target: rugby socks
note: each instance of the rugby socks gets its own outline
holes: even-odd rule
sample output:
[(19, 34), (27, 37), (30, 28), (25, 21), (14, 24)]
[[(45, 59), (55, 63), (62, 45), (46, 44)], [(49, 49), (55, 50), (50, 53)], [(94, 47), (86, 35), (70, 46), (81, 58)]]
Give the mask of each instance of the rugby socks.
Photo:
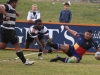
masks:
[(60, 44), (50, 44), (49, 46), (54, 48), (55, 49), (60, 49)]
[(65, 63), (68, 63), (69, 58), (65, 58)]
[(25, 57), (24, 56), (22, 51), (18, 51), (20, 52), (16, 52), (16, 55), (20, 58), (23, 63), (27, 62), (26, 61)]
[(65, 62), (65, 59), (67, 58), (58, 57), (57, 59), (63, 62)]
[[(42, 53), (39, 53), (38, 56), (42, 56)], [(39, 52), (42, 52), (41, 48), (40, 50), (39, 48)]]

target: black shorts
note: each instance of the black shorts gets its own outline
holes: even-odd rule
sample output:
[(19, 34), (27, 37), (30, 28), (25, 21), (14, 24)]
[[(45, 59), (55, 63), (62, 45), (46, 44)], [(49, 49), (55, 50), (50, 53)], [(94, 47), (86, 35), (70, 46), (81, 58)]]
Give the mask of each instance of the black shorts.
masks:
[(19, 42), (19, 40), (17, 36), (16, 31), (14, 30), (8, 29), (10, 30), (6, 29), (5, 29), (1, 27), (1, 42), (6, 43), (8, 44), (9, 42), (13, 45)]
[[(27, 37), (26, 42), (28, 42), (32, 43), (34, 40), (34, 38), (31, 38), (29, 34), (30, 33), (27, 33)], [(43, 34), (39, 34), (38, 37), (39, 40), (45, 39), (44, 38)]]

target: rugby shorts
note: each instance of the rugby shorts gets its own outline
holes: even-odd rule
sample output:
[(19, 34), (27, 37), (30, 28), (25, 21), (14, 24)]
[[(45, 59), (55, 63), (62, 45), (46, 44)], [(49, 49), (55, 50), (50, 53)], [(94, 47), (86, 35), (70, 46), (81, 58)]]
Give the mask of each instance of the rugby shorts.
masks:
[(9, 42), (13, 45), (19, 42), (19, 40), (15, 30), (7, 29), (5, 29), (1, 27), (1, 42), (6, 43), (8, 44)]

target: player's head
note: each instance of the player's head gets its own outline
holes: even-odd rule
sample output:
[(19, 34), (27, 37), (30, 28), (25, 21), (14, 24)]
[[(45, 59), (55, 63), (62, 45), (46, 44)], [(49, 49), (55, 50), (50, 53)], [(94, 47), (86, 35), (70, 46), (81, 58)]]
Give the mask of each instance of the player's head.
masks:
[(7, 3), (12, 5), (13, 8), (16, 8), (18, 0), (9, 0)]
[(37, 19), (36, 21), (35, 19), (35, 24), (38, 29), (41, 29), (43, 25), (42, 22), (42, 20), (41, 19)]
[(66, 11), (69, 7), (69, 3), (67, 2), (66, 3), (65, 1), (64, 8)]
[(84, 36), (86, 40), (87, 40), (91, 39), (92, 35), (92, 30), (86, 30), (85, 32), (85, 36)]
[(34, 12), (37, 11), (37, 4), (33, 4), (32, 7), (32, 9)]

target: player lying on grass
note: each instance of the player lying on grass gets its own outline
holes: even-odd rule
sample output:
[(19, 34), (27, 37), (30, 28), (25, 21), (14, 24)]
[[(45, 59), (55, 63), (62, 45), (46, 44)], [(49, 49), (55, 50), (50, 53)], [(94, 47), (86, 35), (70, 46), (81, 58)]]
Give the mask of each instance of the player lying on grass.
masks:
[(80, 34), (73, 30), (72, 30), (67, 26), (64, 27), (73, 35), (77, 38), (77, 42), (73, 45), (75, 46), (72, 46), (68, 44), (63, 44), (65, 45), (61, 44), (52, 44), (51, 41), (47, 41), (46, 46), (49, 46), (54, 48), (58, 50), (62, 50), (63, 52), (69, 56), (69, 58), (63, 58), (59, 56), (55, 57), (57, 58), (53, 58), (49, 61), (51, 62), (55, 62), (59, 60), (66, 63), (76, 63), (81, 62), (79, 61), (83, 58), (82, 57), (86, 51), (90, 49), (91, 47), (95, 47), (98, 51), (99, 52), (100, 52), (100, 48), (99, 48), (97, 43), (92, 39), (92, 31), (90, 30), (85, 31), (85, 33), (84, 34)]
[[(42, 24), (42, 20), (41, 19), (37, 19), (36, 21), (35, 19), (35, 25), (32, 25), (29, 29), (27, 33), (27, 37), (25, 47), (27, 48), (31, 47), (30, 46), (33, 42), (35, 40), (39, 46), (40, 47), (39, 52), (43, 52), (41, 51), (45, 52), (44, 41), (44, 34), (46, 37), (46, 39), (49, 39), (49, 32), (47, 28), (47, 27)], [(39, 53), (38, 56), (39, 59), (44, 59), (42, 57), (42, 53)]]

